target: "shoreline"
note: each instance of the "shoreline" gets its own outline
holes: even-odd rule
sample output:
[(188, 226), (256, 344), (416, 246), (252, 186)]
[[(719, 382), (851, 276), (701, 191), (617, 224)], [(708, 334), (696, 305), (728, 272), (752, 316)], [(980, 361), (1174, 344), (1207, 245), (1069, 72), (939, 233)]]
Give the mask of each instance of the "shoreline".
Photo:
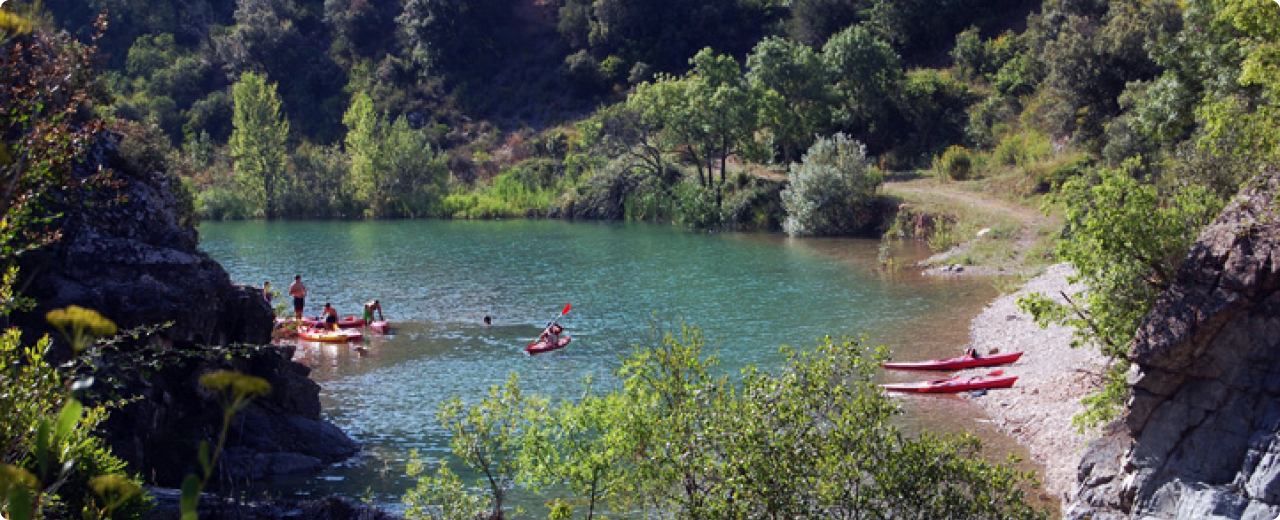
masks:
[[(1069, 264), (1055, 264), (1025, 284), (1016, 292), (1001, 296), (986, 306), (970, 325), (970, 345), (982, 353), (1024, 351), (1020, 361), (1005, 367), (1006, 372), (1019, 376), (1015, 387), (990, 392), (973, 400), (1001, 430), (1026, 447), (1034, 461), (1045, 467), (1041, 482), (1046, 492), (1065, 504), (1074, 488), (1080, 457), (1088, 441), (1096, 437), (1097, 432), (1088, 430), (1082, 435), (1072, 424), (1072, 418), (1083, 411), (1082, 398), (1101, 389), (1099, 377), (1106, 359), (1095, 349), (1070, 347), (1073, 329), (1057, 325), (1042, 328), (1033, 321), (1030, 315), (1017, 308), (1017, 299), (1038, 291), (1057, 301), (1063, 301), (1060, 291), (1073, 294), (1081, 290), (1081, 286), (1069, 284), (1065, 279), (1075, 271)], [(987, 369), (976, 369), (960, 373), (976, 375)]]

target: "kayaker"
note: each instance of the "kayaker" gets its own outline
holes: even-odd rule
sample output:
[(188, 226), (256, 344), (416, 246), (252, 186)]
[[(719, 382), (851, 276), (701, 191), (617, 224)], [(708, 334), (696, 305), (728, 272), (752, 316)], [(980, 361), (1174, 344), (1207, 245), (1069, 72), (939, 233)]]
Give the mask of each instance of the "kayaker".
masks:
[(563, 327), (553, 321), (549, 323), (540, 336), (540, 340), (544, 341), (547, 345), (552, 346), (558, 345), (559, 334), (563, 331)]
[(487, 326), (492, 324), (492, 321), (490, 316), (486, 314), (483, 318), (483, 324)]
[(364, 304), (363, 318), (367, 324), (371, 324), (374, 320), (374, 311), (376, 310), (380, 321), (385, 321), (385, 318), (382, 313), (382, 308), (379, 301), (375, 299)]
[(323, 309), (322, 314), (327, 325), (334, 330), (337, 330), (338, 314), (328, 301), (326, 302)]
[(307, 295), (307, 289), (301, 280), (301, 275), (295, 275), (294, 281), (290, 286), (288, 292), (293, 298), (293, 302), (296, 319), (301, 320), (303, 316), (303, 312), (305, 304), (305, 299)]
[(978, 353), (974, 347), (971, 346), (966, 349), (965, 354), (968, 357), (976, 359), (982, 357)]

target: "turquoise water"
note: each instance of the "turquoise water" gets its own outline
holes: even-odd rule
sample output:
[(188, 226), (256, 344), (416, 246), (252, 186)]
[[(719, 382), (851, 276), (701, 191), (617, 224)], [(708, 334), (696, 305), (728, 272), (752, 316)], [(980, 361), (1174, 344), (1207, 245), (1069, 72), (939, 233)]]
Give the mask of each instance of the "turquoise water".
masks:
[[(202, 248), (222, 264), (236, 282), (260, 286), (267, 279), (281, 293), (298, 273), (310, 290), (306, 315), (317, 315), (324, 302), (331, 302), (341, 315), (359, 314), (361, 301), (378, 298), (394, 328), (391, 335), (368, 338), (360, 347), (301, 342), (295, 359), (313, 368), (312, 377), (321, 384), (324, 415), (364, 446), (362, 455), (314, 477), (278, 480), (269, 485), (270, 493), (299, 496), (339, 493), (393, 506), (412, 481), (403, 476), (407, 452), (415, 449), (432, 462), (448, 455), (448, 441), (434, 420), (438, 404), (453, 396), (476, 401), (513, 372), (519, 373), (523, 389), (559, 398), (577, 395), (586, 376), (606, 381), (630, 345), (649, 341), (656, 330), (677, 330), (682, 321), (700, 328), (729, 371), (751, 364), (768, 369), (779, 365), (778, 346), (808, 347), (824, 335), (858, 337), (893, 348), (897, 359), (918, 359), (958, 353), (967, 343), (969, 322), (996, 294), (989, 279), (921, 276), (916, 272), (884, 273), (877, 264), (877, 241), (844, 239), (793, 239), (777, 234), (701, 234), (663, 225), (514, 220), (473, 222), (435, 220), (366, 222), (214, 222), (201, 225)], [(1002, 449), (1010, 443), (979, 420), (979, 412), (962, 399), (907, 399), (908, 423), (933, 429), (976, 431)], [(573, 309), (560, 320), (573, 340), (566, 349), (530, 358), (521, 351), (568, 303)], [(895, 253), (907, 259), (928, 254), (917, 246), (901, 245)], [(486, 314), (494, 319), (491, 327), (481, 324)]]

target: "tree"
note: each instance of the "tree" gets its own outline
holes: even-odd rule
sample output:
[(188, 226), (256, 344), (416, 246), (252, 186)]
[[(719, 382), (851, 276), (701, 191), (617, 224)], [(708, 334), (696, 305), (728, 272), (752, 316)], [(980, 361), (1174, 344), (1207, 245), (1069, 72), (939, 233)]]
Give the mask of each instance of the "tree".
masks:
[[(454, 398), (443, 405), (437, 415), (442, 427), (450, 433), (452, 453), (471, 469), (481, 475), (479, 484), (488, 491), (486, 519), (501, 520), (505, 514), (503, 507), (506, 495), (515, 484), (521, 465), (521, 450), (525, 436), (531, 425), (527, 418), (528, 414), (543, 415), (537, 411), (545, 408), (545, 399), (535, 396), (527, 396), (520, 390), (517, 374), (512, 373), (504, 385), (491, 387), (488, 396), (473, 406), (465, 405), (459, 398)], [(450, 508), (452, 504), (460, 502), (469, 506), (457, 512), (457, 518), (475, 518), (480, 503), (473, 494), (463, 491), (455, 475), (446, 470), (420, 481), (418, 487), (406, 495), (406, 501), (417, 513), (423, 513), (427, 508), (438, 507)]]
[(865, 140), (873, 138), (887, 126), (892, 104), (885, 101), (893, 98), (893, 93), (904, 77), (900, 58), (888, 42), (878, 37), (868, 28), (863, 25), (856, 25), (842, 30), (829, 39), (823, 47), (821, 58), (833, 82), (838, 101), (833, 117), (840, 127)]
[(660, 511), (676, 518), (734, 519), (747, 518), (929, 518), (1034, 520), (1046, 517), (1026, 503), (1023, 488), (1030, 475), (981, 460), (976, 438), (903, 434), (890, 421), (901, 410), (871, 380), (887, 353), (850, 340), (835, 342), (828, 337), (807, 353), (786, 349), (787, 365), (773, 375), (748, 366), (737, 384), (719, 372), (717, 359), (696, 327), (682, 325), (679, 332), (660, 333), (651, 345), (637, 345), (615, 372), (620, 386), (598, 397), (588, 388), (583, 399), (549, 408), (545, 399), (522, 394), (514, 377), (470, 408), (454, 399), (439, 415), (453, 435), (452, 451), (477, 473), (491, 498), (483, 509), (451, 471), (423, 479), (406, 497), (411, 516), (438, 519), (501, 518), (501, 498), (516, 479), (541, 485), (568, 484), (554, 489), (573, 493), (567, 502), (556, 498), (555, 515), (568, 518), (568, 503), (586, 503), (590, 519), (602, 503), (614, 511)]
[(791, 164), (790, 183), (781, 193), (782, 203), (787, 213), (783, 228), (790, 235), (837, 235), (854, 233), (863, 229), (872, 221), (872, 211), (875, 197), (883, 177), (871, 164), (865, 153), (865, 146), (840, 133), (830, 138), (820, 138), (807, 152), (800, 163)]
[(356, 190), (356, 199), (365, 209), (366, 214), (372, 217), (425, 215), (433, 204), (442, 197), (446, 173), (423, 132), (412, 128), (403, 115), (391, 123), (375, 110), (372, 99), (366, 93), (360, 92), (354, 96), (343, 120), (348, 129), (345, 144), (351, 163), (351, 178)]
[(1198, 233), (1220, 210), (1222, 203), (1203, 187), (1192, 186), (1162, 197), (1155, 186), (1138, 181), (1130, 172), (1138, 167), (1138, 160), (1129, 160), (1121, 169), (1100, 171), (1096, 178), (1079, 177), (1067, 181), (1054, 199), (1066, 208), (1065, 239), (1058, 243), (1057, 256), (1073, 264), (1078, 273), (1067, 281), (1084, 284), (1087, 290), (1080, 299), (1059, 304), (1041, 295), (1034, 295), (1018, 302), (1042, 324), (1061, 322), (1076, 328), (1073, 347), (1094, 346), (1112, 361), (1107, 387), (1102, 394), (1086, 399), (1089, 408), (1080, 420), (1087, 424), (1109, 420), (1123, 403), (1127, 390), (1126, 379), (1128, 350), (1137, 329), (1160, 293), (1172, 285), (1177, 269)]
[(1280, 14), (1268, 4), (1256, 4), (1238, 1), (1226, 1), (1217, 15), (1214, 25), (1229, 24), (1241, 38), (1230, 49), (1237, 49), (1242, 59), (1234, 88), (1208, 94), (1213, 97), (1199, 107), (1197, 114), (1205, 123), (1206, 135), (1203, 143), (1210, 146), (1224, 141), (1228, 142), (1230, 153), (1242, 154), (1261, 163), (1274, 161), (1280, 148), (1280, 129), (1276, 128), (1275, 121), (1280, 115), (1280, 28)]
[[(727, 161), (730, 156), (750, 150), (757, 123), (757, 96), (744, 79), (736, 62), (731, 57), (714, 53), (711, 49), (704, 49), (690, 61), (695, 68), (682, 78), (661, 76), (657, 82), (641, 84), (627, 100), (627, 107), (637, 113), (647, 124), (661, 129), (659, 148), (665, 153), (678, 153), (695, 166), (700, 187), (713, 193), (718, 205), (726, 178)], [(717, 170), (721, 173), (717, 182), (714, 175)]]
[(281, 113), (281, 102), (276, 92), (276, 84), (267, 84), (264, 77), (246, 71), (233, 88), (234, 109), (233, 118), (233, 130), (229, 144), (233, 158), (236, 178), (250, 200), (263, 207), (265, 216), (270, 219), (276, 217), (277, 193), (284, 179), (286, 162), (286, 143), (289, 131), (289, 123)]
[(772, 37), (761, 41), (747, 58), (747, 76), (752, 88), (762, 91), (761, 127), (770, 131), (776, 157), (784, 162), (790, 162), (812, 143), (815, 134), (829, 123), (833, 104), (832, 90), (821, 57), (811, 48), (803, 44), (782, 38)]

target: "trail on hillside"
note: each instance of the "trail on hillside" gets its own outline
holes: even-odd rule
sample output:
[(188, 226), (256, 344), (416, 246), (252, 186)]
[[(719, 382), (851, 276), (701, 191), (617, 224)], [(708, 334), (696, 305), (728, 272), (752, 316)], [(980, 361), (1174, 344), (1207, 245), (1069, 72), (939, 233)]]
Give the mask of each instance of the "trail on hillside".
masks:
[[(991, 193), (967, 189), (964, 183), (943, 183), (931, 178), (885, 182), (881, 187), (886, 194), (925, 205), (946, 204), (970, 208), (977, 213), (991, 216), (992, 220), (1000, 218), (1016, 222), (1018, 228), (1010, 240), (1010, 246), (1013, 257), (973, 266), (966, 266), (966, 272), (977, 274), (1020, 274), (1028, 271), (1028, 266), (1036, 263), (1027, 257), (1041, 237), (1054, 232), (1062, 226), (1059, 218), (1046, 215), (1037, 207), (1006, 200)], [(937, 267), (974, 250), (979, 237), (969, 237), (958, 246), (923, 261), (922, 265)]]

